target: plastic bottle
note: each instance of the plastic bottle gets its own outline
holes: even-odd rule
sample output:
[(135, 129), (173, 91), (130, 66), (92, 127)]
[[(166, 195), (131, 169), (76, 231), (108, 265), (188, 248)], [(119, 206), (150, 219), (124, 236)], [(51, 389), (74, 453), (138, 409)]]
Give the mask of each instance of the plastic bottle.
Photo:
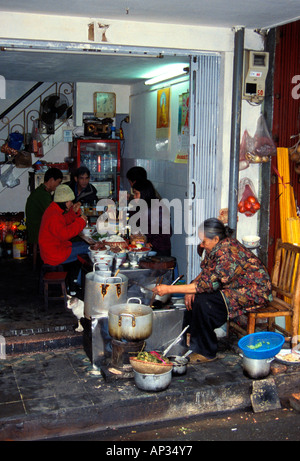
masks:
[(108, 168), (107, 165), (107, 156), (106, 152), (102, 154), (101, 165), (102, 163), (102, 173), (107, 173)]
[(111, 130), (111, 139), (115, 139), (116, 137), (116, 127), (112, 127)]
[(113, 156), (111, 152), (110, 151), (107, 155), (107, 171), (112, 172), (113, 170)]
[(96, 173), (97, 171), (97, 160), (95, 156), (94, 155), (91, 161), (91, 172)]
[(91, 170), (91, 161), (90, 157), (87, 157), (85, 162), (85, 166), (89, 169), (90, 172)]

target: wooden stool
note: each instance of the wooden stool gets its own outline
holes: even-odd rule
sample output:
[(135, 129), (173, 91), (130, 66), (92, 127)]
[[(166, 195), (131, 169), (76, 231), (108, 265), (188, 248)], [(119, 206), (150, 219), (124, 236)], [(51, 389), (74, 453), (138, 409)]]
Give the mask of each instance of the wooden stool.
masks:
[[(49, 299), (56, 300), (64, 300), (65, 308), (67, 305), (67, 299), (66, 280), (67, 272), (48, 272), (43, 275), (44, 293), (45, 307), (47, 311), (48, 309), (48, 303)], [(49, 296), (49, 285), (58, 285), (60, 284), (62, 292), (62, 296)]]

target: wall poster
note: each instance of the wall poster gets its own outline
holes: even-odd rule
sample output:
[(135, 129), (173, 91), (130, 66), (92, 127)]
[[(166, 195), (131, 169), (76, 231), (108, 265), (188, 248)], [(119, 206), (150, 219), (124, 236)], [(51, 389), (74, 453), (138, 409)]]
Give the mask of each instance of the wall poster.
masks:
[(156, 128), (157, 150), (166, 150), (168, 145), (169, 134), (170, 124), (170, 88), (165, 88), (157, 91), (157, 113)]
[(178, 151), (175, 160), (176, 163), (188, 163), (189, 143), (189, 92), (180, 95), (179, 98), (178, 121)]

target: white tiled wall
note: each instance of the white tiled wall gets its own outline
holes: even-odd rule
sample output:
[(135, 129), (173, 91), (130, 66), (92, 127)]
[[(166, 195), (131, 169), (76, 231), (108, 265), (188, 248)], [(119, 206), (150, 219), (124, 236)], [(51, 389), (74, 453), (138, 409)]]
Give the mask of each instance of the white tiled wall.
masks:
[[(126, 178), (126, 173), (132, 166), (142, 166), (147, 172), (148, 179), (152, 182), (154, 186), (162, 197), (167, 199), (170, 201), (176, 198), (182, 200), (182, 208), (184, 199), (187, 198), (187, 164), (180, 164), (165, 160), (143, 159), (123, 158), (122, 162), (121, 177), (121, 186), (123, 189), (130, 190), (129, 184)], [(183, 274), (186, 275), (186, 257), (185, 234), (174, 234), (172, 237), (172, 254), (177, 260), (179, 275)]]

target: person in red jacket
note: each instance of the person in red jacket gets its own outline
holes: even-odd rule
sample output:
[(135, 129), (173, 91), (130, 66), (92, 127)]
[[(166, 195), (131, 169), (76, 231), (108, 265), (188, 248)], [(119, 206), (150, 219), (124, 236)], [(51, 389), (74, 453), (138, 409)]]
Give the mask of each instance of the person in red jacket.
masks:
[(53, 201), (44, 212), (39, 233), (39, 245), (41, 258), (45, 264), (55, 266), (61, 264), (77, 261), (77, 255), (81, 253), (87, 253), (88, 249), (88, 244), (83, 241), (75, 242), (69, 241), (81, 232), (87, 223), (87, 217), (81, 214), (80, 206), (80, 202), (73, 204), (75, 197), (74, 193), (69, 186), (64, 184), (58, 186), (55, 192)]

